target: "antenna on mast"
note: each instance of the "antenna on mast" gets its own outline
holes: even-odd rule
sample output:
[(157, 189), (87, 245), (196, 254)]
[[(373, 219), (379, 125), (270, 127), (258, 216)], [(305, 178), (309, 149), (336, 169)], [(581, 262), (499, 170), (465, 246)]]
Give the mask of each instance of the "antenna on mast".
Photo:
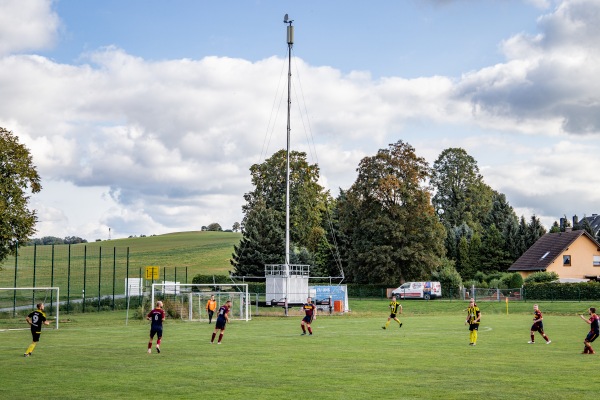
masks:
[(280, 304), (284, 306), (286, 317), (288, 314), (288, 304), (302, 304), (309, 293), (308, 285), (309, 273), (309, 265), (290, 265), (290, 136), (291, 130), (290, 119), (291, 97), (291, 53), (293, 45), (293, 20), (289, 19), (288, 14), (285, 14), (283, 22), (287, 24), (288, 64), (287, 129), (287, 140), (286, 181), (286, 206), (285, 251), (285, 264), (265, 264), (266, 301), (267, 305)]
[(293, 20), (290, 20), (288, 16), (288, 14), (285, 14), (283, 22), (289, 25), (287, 31), (287, 42), (289, 46), (293, 45), (293, 25), (292, 27)]

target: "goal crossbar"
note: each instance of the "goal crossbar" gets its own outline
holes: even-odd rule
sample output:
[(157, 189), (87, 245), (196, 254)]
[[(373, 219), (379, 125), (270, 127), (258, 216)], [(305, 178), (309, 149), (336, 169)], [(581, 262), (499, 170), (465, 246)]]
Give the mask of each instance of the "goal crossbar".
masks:
[[(52, 301), (55, 305), (55, 329), (59, 329), (59, 320), (60, 298), (60, 287), (0, 287), (0, 291), (15, 291), (28, 290), (32, 291), (55, 290), (56, 292), (56, 299), (52, 299)], [(20, 309), (24, 308), (24, 306), (17, 307)], [(16, 306), (13, 306), (13, 310), (17, 308)], [(48, 304), (45, 301), (44, 304)]]

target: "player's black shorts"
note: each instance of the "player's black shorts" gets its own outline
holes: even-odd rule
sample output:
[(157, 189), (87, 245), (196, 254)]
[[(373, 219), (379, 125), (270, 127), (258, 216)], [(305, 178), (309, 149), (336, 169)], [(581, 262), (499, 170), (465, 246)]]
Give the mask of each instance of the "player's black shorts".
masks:
[(32, 338), (33, 338), (33, 342), (39, 342), (40, 337), (41, 335), (41, 331), (37, 332), (33, 330), (31, 330)]
[(158, 326), (156, 327), (152, 326), (150, 332), (150, 337), (153, 338), (156, 334), (159, 339), (161, 338), (163, 333), (163, 329), (162, 326)]
[(599, 333), (598, 331), (590, 331), (586, 337), (585, 341), (591, 343), (598, 337)]
[(225, 330), (226, 322), (227, 322), (225, 318), (217, 318), (216, 324), (215, 325), (215, 329)]
[(391, 313), (389, 317), (389, 318), (393, 319), (397, 317), (395, 316), (398, 314), (392, 313)]
[(308, 324), (310, 324), (312, 319), (312, 317), (310, 316), (305, 316), (302, 321)]
[(539, 332), (543, 334), (544, 333), (543, 324), (541, 321), (540, 322), (534, 323), (531, 328), (531, 331), (535, 332), (535, 331)]
[(477, 330), (478, 332), (479, 324), (470, 324), (469, 326), (469, 330), (472, 331)]

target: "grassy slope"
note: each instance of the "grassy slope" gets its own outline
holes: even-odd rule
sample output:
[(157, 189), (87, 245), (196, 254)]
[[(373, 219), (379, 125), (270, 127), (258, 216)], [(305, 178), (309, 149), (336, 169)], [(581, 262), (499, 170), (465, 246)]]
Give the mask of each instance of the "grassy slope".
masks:
[(242, 398), (280, 399), (311, 398), (327, 399), (410, 398), (458, 399), (473, 398), (504, 399), (541, 398), (579, 399), (595, 395), (596, 389), (591, 382), (597, 374), (599, 356), (581, 355), (582, 341), (589, 327), (573, 314), (588, 306), (581, 303), (541, 303), (547, 332), (553, 341), (551, 345), (540, 343), (528, 345), (532, 303), (510, 303), (510, 315), (497, 303), (481, 304), (484, 317), (477, 347), (468, 347), (468, 331), (464, 324), (463, 302), (404, 302), (403, 328), (380, 329), (387, 316), (387, 302), (382, 301), (351, 301), (352, 312), (342, 316), (319, 316), (313, 324), (315, 336), (300, 337), (299, 317), (255, 317), (251, 322), (236, 322), (229, 325), (222, 345), (209, 344), (212, 326), (202, 323), (166, 322), (161, 354), (146, 355), (148, 324), (131, 318), (126, 326), (124, 312), (76, 315), (59, 330), (46, 330), (33, 356), (26, 359), (21, 354), (31, 339), (27, 331), (0, 332), (0, 362), (11, 375), (0, 387), (0, 398), (31, 398), (26, 388), (33, 380), (44, 398), (62, 399), (147, 398), (158, 392), (172, 399), (201, 397), (233, 399)]
[[(189, 282), (197, 274), (227, 274), (232, 268), (229, 261), (233, 252), (233, 246), (239, 243), (242, 234), (227, 232), (182, 232), (148, 237), (120, 239), (85, 244), (89, 260), (95, 260), (101, 246), (103, 251), (103, 269), (104, 281), (109, 285), (112, 272), (112, 248), (116, 247), (119, 253), (117, 263), (123, 271), (126, 258), (126, 250), (129, 246), (129, 255), (130, 273), (136, 276), (137, 271), (151, 265), (165, 267), (171, 275), (176, 266), (182, 275), (187, 267)], [(30, 286), (33, 274), (33, 246), (20, 248), (17, 286)], [(52, 246), (38, 246), (36, 262), (37, 267), (36, 276), (37, 286), (50, 284), (50, 273)], [(0, 287), (12, 287), (14, 280), (14, 257), (10, 257), (0, 264)], [(83, 274), (82, 263), (75, 256), (82, 256), (84, 244), (72, 246), (71, 264), (75, 266), (71, 269), (72, 282), (81, 282)], [(55, 277), (66, 276), (67, 254), (68, 245), (55, 246)], [(87, 278), (94, 282), (93, 272), (97, 267), (98, 261), (90, 261), (87, 266), (90, 274)], [(67, 286), (58, 277), (58, 285)], [(120, 270), (119, 277), (124, 276), (124, 272)]]

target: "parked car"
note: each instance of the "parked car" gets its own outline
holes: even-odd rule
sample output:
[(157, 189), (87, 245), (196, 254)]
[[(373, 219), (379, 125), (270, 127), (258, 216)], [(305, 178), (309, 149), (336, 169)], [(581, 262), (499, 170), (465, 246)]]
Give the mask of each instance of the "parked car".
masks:
[(394, 296), (398, 299), (423, 299), (427, 300), (442, 297), (442, 291), (440, 282), (407, 282), (392, 291), (392, 296)]

